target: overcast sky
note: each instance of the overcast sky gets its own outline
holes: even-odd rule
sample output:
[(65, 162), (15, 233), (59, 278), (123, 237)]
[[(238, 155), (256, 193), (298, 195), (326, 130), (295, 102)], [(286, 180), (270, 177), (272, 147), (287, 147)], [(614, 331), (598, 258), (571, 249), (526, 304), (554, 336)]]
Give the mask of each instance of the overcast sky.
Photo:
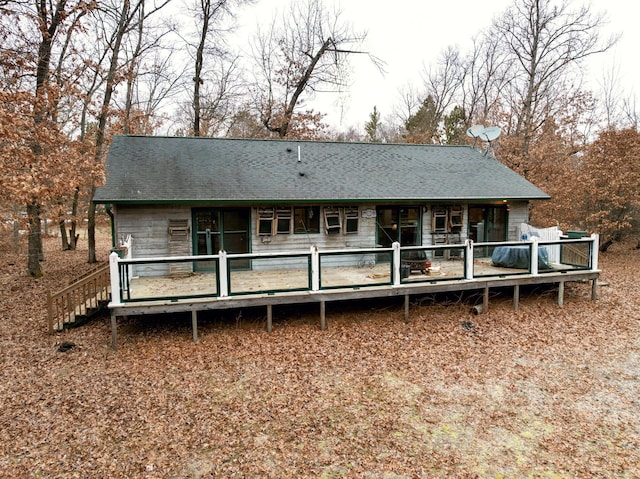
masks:
[[(400, 105), (399, 89), (411, 82), (419, 84), (423, 65), (435, 63), (443, 49), (450, 45), (458, 45), (463, 52), (468, 51), (473, 36), (490, 25), (492, 18), (502, 13), (515, 0), (458, 0), (454, 1), (412, 0), (342, 0), (340, 3), (344, 18), (352, 23), (356, 31), (367, 30), (366, 49), (386, 62), (386, 74), (382, 75), (365, 56), (353, 59), (354, 81), (349, 93), (340, 99), (335, 95), (325, 95), (317, 101), (318, 109), (328, 114), (327, 121), (338, 130), (351, 125), (362, 128), (375, 104), (384, 118), (392, 114), (394, 106)], [(601, 81), (603, 69), (616, 68), (625, 91), (634, 91), (637, 74), (636, 66), (640, 55), (640, 36), (638, 22), (640, 15), (640, 2), (626, 0), (591, 0), (591, 12), (605, 12), (610, 22), (602, 31), (603, 38), (614, 32), (622, 33), (623, 37), (615, 49), (591, 62), (589, 79), (596, 84)], [(259, 0), (254, 6), (246, 9), (238, 19), (247, 27), (240, 30), (242, 36), (261, 19), (270, 19), (277, 6), (286, 6), (289, 0)], [(586, 2), (568, 0), (578, 6)], [(334, 0), (323, 0), (328, 4)]]

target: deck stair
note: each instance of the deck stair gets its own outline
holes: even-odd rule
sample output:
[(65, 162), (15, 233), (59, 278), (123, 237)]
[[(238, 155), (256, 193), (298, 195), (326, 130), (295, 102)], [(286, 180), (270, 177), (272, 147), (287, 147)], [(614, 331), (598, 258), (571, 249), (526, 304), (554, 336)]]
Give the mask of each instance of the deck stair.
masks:
[(110, 286), (109, 265), (104, 265), (80, 277), (67, 287), (55, 293), (48, 292), (47, 299), (48, 323), (49, 334), (69, 328), (79, 326), (101, 311), (105, 309), (110, 299)]

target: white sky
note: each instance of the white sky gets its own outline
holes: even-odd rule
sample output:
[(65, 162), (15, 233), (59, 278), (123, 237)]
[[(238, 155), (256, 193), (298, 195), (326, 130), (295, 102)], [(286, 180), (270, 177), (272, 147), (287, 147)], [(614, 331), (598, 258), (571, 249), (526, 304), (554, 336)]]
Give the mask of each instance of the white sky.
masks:
[[(325, 120), (340, 131), (351, 125), (361, 129), (375, 105), (381, 113), (383, 120), (392, 114), (393, 107), (400, 105), (399, 89), (411, 83), (419, 85), (423, 65), (435, 64), (443, 49), (451, 45), (458, 45), (463, 53), (469, 50), (472, 37), (491, 23), (492, 18), (502, 13), (515, 0), (458, 0), (454, 1), (412, 0), (341, 0), (342, 18), (352, 23), (356, 31), (366, 30), (368, 34), (365, 49), (386, 62), (387, 73), (383, 76), (364, 55), (351, 60), (354, 68), (352, 88), (340, 101), (336, 95), (324, 94), (312, 106), (328, 115)], [(615, 70), (625, 93), (635, 92), (635, 86), (638, 76), (637, 65), (640, 52), (640, 29), (637, 22), (640, 17), (640, 2), (628, 0), (586, 0), (591, 6), (592, 13), (604, 12), (610, 22), (601, 32), (603, 38), (614, 32), (622, 33), (623, 37), (612, 51), (591, 61), (589, 79), (594, 84), (591, 89), (597, 89), (603, 78), (603, 70)], [(244, 36), (260, 19), (271, 20), (274, 10), (288, 4), (288, 0), (258, 0), (254, 6), (246, 8), (238, 17), (244, 26), (238, 33)], [(585, 3), (579, 0), (568, 0), (577, 7)], [(324, 0), (327, 5), (334, 0)]]

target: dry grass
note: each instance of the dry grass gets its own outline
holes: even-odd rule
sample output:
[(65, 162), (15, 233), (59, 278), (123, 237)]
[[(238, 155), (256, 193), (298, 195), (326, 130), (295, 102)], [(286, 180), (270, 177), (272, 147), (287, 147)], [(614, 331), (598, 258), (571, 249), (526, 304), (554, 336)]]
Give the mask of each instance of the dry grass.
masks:
[[(320, 332), (316, 307), (275, 307), (274, 332), (264, 332), (264, 310), (242, 310), (201, 318), (199, 344), (192, 343), (189, 316), (134, 318), (120, 324), (120, 350), (111, 351), (107, 317), (55, 336), (47, 336), (44, 291), (63, 287), (67, 279), (87, 269), (83, 239), (78, 252), (58, 252), (56, 240), (48, 240), (45, 277), (35, 281), (24, 276), (26, 260), (21, 253), (0, 255), (1, 300), (0, 393), (0, 468), (4, 477), (113, 477), (174, 478), (226, 477), (407, 478), (457, 477), (640, 478), (640, 423), (637, 418), (640, 393), (640, 296), (636, 280), (640, 265), (640, 252), (620, 245), (600, 257), (606, 283), (597, 302), (589, 301), (590, 285), (576, 284), (566, 287), (564, 308), (557, 307), (555, 293), (539, 290), (521, 300), (520, 311), (513, 311), (509, 296), (494, 296), (487, 314), (472, 317), (463, 301), (434, 302), (427, 298), (414, 298), (410, 322), (404, 325), (402, 305), (393, 301), (328, 304), (329, 330)], [(76, 344), (69, 352), (57, 352), (63, 340)], [(108, 240), (101, 241), (100, 259), (107, 260)]]

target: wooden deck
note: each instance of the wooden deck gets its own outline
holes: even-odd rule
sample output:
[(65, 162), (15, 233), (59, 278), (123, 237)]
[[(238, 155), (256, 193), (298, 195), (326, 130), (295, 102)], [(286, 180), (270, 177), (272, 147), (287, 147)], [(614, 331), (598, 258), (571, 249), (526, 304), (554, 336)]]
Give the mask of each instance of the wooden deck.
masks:
[[(123, 281), (121, 273), (135, 265), (135, 260), (120, 260), (115, 254), (111, 256), (112, 290), (120, 284), (116, 298), (110, 303), (113, 347), (117, 347), (117, 318), (125, 316), (182, 312), (192, 312), (193, 338), (197, 342), (197, 312), (263, 306), (267, 309), (267, 331), (272, 329), (272, 306), (286, 304), (319, 303), (320, 329), (326, 328), (325, 306), (326, 302), (387, 297), (405, 297), (405, 322), (409, 318), (409, 296), (446, 292), (483, 290), (483, 312), (489, 308), (489, 289), (500, 287), (514, 287), (514, 309), (519, 307), (519, 291), (521, 286), (535, 284), (558, 284), (558, 305), (563, 305), (564, 283), (572, 281), (592, 281), (592, 299), (596, 299), (596, 285), (600, 272), (597, 268), (597, 237), (587, 240), (590, 254), (587, 264), (580, 265), (554, 262), (551, 269), (537, 271), (537, 248), (531, 250), (534, 256), (528, 269), (505, 268), (493, 265), (490, 258), (474, 258), (473, 244), (468, 244), (463, 254), (455, 259), (432, 260), (428, 274), (401, 272), (400, 247), (396, 246), (392, 262), (382, 262), (357, 266), (319, 266), (323, 262), (313, 254), (321, 256), (319, 252), (309, 254), (309, 266), (258, 270), (227, 270), (227, 266), (235, 260), (244, 259), (251, 255), (228, 255), (224, 253), (207, 259), (218, 266), (218, 272), (199, 272), (176, 276), (158, 276), (132, 277)], [(178, 258), (136, 260), (155, 261), (174, 262)], [(195, 257), (179, 259), (193, 262)]]
[[(126, 299), (132, 301), (142, 301), (156, 299), (183, 299), (188, 297), (213, 296), (218, 295), (216, 272), (197, 272), (183, 275), (135, 277), (131, 279), (129, 289), (126, 293)], [(257, 294), (276, 291), (281, 292), (310, 289), (307, 269), (290, 269), (253, 271), (249, 270), (232, 271), (230, 277), (232, 295)], [(372, 286), (383, 286), (391, 284), (391, 267), (387, 262), (372, 266), (347, 266), (327, 268), (322, 271), (322, 289), (342, 288), (366, 288)], [(408, 277), (401, 279), (404, 285), (438, 281), (452, 281), (464, 279), (464, 262), (459, 259), (433, 262), (428, 273), (412, 272)], [(493, 276), (497, 277), (529, 274), (527, 269), (504, 268), (492, 265), (490, 258), (474, 259), (474, 276), (479, 277)], [(576, 269), (569, 266), (556, 264), (553, 270), (557, 272), (569, 272)]]

